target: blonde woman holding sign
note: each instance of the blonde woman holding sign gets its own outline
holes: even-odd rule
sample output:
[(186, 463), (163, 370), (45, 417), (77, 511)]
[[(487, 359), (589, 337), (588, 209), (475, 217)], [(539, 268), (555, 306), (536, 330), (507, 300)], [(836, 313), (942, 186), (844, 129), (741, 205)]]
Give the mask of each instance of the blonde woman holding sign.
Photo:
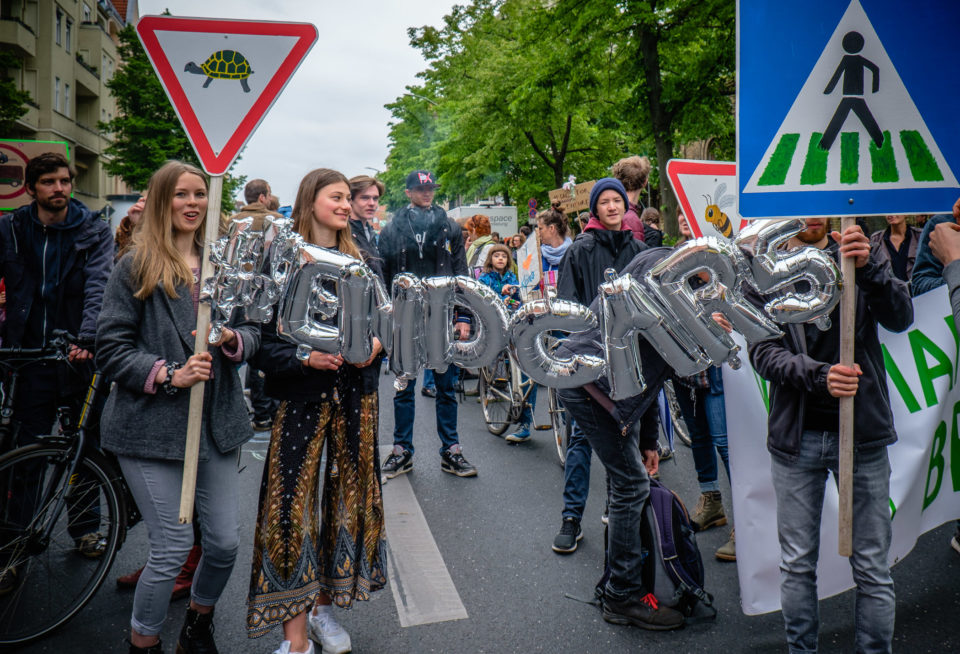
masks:
[(102, 446), (115, 453), (149, 532), (150, 551), (148, 561), (138, 581), (133, 606), (130, 652), (156, 654), (162, 651), (159, 638), (176, 578), (194, 543), (193, 526), (178, 522), (190, 387), (200, 382), (206, 382), (196, 492), (196, 508), (203, 527), (202, 542), (203, 552), (195, 575), (187, 615), (178, 640), (177, 652), (216, 652), (212, 631), (213, 609), (233, 569), (239, 538), (237, 448), (252, 436), (236, 363), (258, 350), (260, 330), (249, 322), (223, 329), (222, 337), (206, 352), (193, 354), (204, 228), (207, 217), (207, 180), (199, 168), (172, 160), (159, 169), (151, 178), (146, 206), (130, 252), (121, 258), (107, 284), (97, 332), (97, 363), (106, 375), (115, 382), (102, 416)]

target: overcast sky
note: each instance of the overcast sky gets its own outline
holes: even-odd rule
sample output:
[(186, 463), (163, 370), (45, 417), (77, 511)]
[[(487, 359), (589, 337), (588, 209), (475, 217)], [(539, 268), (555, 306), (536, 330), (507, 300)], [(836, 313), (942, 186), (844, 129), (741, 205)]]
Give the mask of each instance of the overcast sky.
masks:
[(406, 31), (411, 26), (438, 25), (454, 4), (453, 0), (421, 0), (415, 3), (384, 0), (259, 0), (139, 0), (140, 15), (161, 14), (167, 7), (173, 15), (258, 20), (312, 22), (319, 31), (318, 41), (248, 143), (236, 171), (240, 174), (267, 179), (283, 204), (292, 204), (300, 180), (307, 171), (319, 167), (335, 168), (350, 177), (383, 169), (388, 146), (387, 138), (390, 113), (382, 106), (402, 94), (406, 86), (417, 82), (416, 74), (427, 67), (419, 52), (410, 47)]

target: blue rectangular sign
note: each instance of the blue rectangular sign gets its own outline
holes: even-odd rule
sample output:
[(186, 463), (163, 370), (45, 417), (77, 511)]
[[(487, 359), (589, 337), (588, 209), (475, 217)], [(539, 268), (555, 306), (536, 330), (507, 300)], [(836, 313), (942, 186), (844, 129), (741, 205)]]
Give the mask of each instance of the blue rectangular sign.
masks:
[(960, 23), (960, 2), (872, 0), (737, 0), (737, 146), (739, 213), (746, 218), (937, 213), (948, 212), (960, 193), (960, 70), (956, 31)]

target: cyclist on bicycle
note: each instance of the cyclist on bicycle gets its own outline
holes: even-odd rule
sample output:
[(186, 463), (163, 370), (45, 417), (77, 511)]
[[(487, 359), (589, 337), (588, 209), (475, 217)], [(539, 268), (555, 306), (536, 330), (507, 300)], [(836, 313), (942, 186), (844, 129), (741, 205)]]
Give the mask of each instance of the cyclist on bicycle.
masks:
[[(16, 442), (6, 444), (10, 448), (30, 444), (40, 435), (49, 434), (57, 418), (57, 409), (65, 405), (80, 407), (92, 370), (92, 348), (83, 345), (94, 341), (104, 288), (112, 266), (113, 240), (109, 225), (80, 202), (70, 197), (75, 171), (61, 154), (45, 153), (31, 159), (26, 166), (25, 189), (34, 201), (0, 218), (0, 276), (6, 283), (6, 320), (0, 333), (5, 348), (41, 348), (47, 346), (55, 329), (79, 335), (79, 344), (72, 345), (69, 353), (70, 365), (50, 362), (29, 367), (20, 376), (13, 417), (20, 425)], [(71, 532), (80, 555), (99, 558), (104, 552), (104, 541), (97, 532), (99, 517), (82, 513), (71, 517)], [(0, 573), (0, 594), (11, 591), (18, 582), (16, 571), (11, 568)]]

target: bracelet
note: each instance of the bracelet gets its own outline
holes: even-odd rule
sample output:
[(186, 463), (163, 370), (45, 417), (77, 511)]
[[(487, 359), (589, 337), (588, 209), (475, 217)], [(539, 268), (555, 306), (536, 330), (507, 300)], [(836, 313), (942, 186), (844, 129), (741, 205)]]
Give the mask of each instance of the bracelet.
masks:
[(171, 396), (177, 394), (180, 389), (172, 384), (174, 372), (183, 366), (181, 364), (170, 362), (166, 362), (165, 366), (167, 373), (166, 379), (162, 382), (161, 386), (166, 394)]

